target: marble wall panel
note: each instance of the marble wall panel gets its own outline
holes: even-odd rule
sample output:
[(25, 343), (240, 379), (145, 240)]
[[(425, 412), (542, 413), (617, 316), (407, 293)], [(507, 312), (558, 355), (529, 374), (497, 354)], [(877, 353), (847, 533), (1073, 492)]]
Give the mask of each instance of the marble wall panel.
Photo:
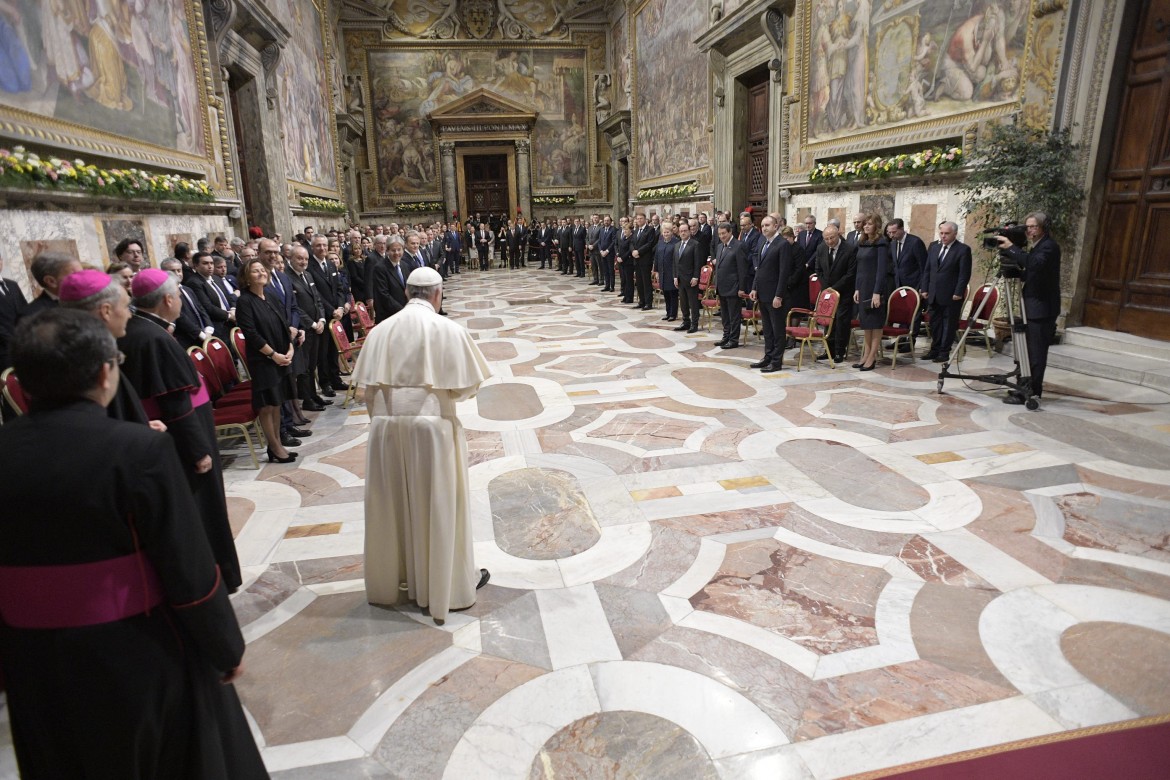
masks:
[(921, 238), (928, 243), (933, 240), (937, 232), (938, 216), (938, 206), (934, 204), (913, 204), (910, 208), (910, 217), (908, 221), (909, 232)]
[(42, 211), (9, 209), (0, 211), (0, 255), (4, 260), (4, 276), (19, 283), (27, 299), (34, 297), (34, 283), (27, 269), (25, 242), (72, 241), (76, 243), (76, 254), (82, 261), (99, 263), (102, 256), (101, 247), (92, 215)]
[[(116, 256), (114, 251), (119, 242), (127, 238), (138, 240), (145, 251), (148, 246), (146, 236), (145, 219), (133, 217), (100, 217), (96, 219), (98, 232), (102, 239), (101, 244), (103, 252), (101, 260), (106, 267), (115, 260)], [(161, 258), (155, 258), (153, 264), (148, 254), (145, 264), (156, 265)], [(195, 247), (192, 245), (193, 252)]]

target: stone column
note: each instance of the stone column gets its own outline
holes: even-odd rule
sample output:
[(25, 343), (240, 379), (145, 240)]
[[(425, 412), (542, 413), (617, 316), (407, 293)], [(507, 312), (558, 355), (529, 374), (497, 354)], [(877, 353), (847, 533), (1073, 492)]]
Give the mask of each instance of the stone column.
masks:
[(531, 200), (532, 196), (531, 185), (532, 181), (530, 155), (530, 142), (524, 139), (515, 141), (516, 157), (517, 204), (523, 214), (526, 221), (531, 222), (533, 217)]
[[(455, 152), (455, 142), (442, 141), (439, 146), (441, 155), (440, 166), (442, 181), (442, 188), (446, 212), (443, 218), (444, 223), (451, 221), (452, 215), (458, 208), (458, 201)], [(461, 214), (460, 219), (467, 217)]]
[(628, 172), (628, 165), (626, 158), (616, 159), (611, 162), (611, 174), (613, 178), (613, 200), (614, 212), (613, 217), (616, 225), (619, 218), (627, 214), (629, 207)]

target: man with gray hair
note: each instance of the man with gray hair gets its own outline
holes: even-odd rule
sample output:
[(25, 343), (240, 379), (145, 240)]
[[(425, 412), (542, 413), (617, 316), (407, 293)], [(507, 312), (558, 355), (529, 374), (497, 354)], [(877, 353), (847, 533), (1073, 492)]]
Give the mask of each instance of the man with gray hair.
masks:
[(35, 281), (42, 289), (42, 293), (26, 306), (22, 317), (29, 317), (44, 309), (53, 308), (58, 305), (58, 296), (60, 283), (66, 276), (83, 270), (80, 261), (76, 258), (58, 253), (47, 252), (36, 255), (31, 263), (30, 271)]
[(474, 397), (482, 383), (492, 376), (489, 366), (465, 327), (437, 315), (442, 296), (442, 277), (432, 268), (414, 269), (405, 280), (409, 300), (400, 313), (368, 334), (353, 374), (353, 382), (363, 389), (370, 418), (365, 495), (365, 579), (368, 602), (387, 606), (400, 604), (404, 593), (442, 626), (450, 611), (470, 608), (475, 602), (475, 591), (488, 582), (488, 571), (474, 567), (469, 509), (470, 503), (466, 438), (455, 411), (456, 403)]
[[(410, 262), (404, 259), (405, 243), (401, 236), (395, 235), (386, 240), (386, 236), (375, 236), (374, 253), (370, 256), (374, 266), (371, 271), (369, 287), (373, 302), (376, 322), (381, 323), (401, 311), (407, 302), (406, 279), (414, 269)], [(384, 250), (388, 253), (383, 258), (379, 253)]]

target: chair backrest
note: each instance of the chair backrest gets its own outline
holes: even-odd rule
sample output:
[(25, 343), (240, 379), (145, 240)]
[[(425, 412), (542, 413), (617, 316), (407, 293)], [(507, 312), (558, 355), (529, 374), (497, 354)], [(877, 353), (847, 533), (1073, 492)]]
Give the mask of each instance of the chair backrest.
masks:
[(999, 291), (994, 285), (986, 284), (976, 290), (972, 300), (970, 315), (974, 322), (986, 324), (991, 321), (998, 302)]
[(29, 404), (28, 400), (12, 367), (4, 370), (0, 377), (2, 381), (2, 392), (9, 405), (19, 414), (27, 414), (29, 410)]
[(920, 306), (920, 297), (919, 292), (909, 285), (895, 289), (889, 298), (886, 323), (887, 327), (909, 328), (912, 324)]
[(233, 327), (230, 333), (230, 340), (236, 356), (243, 367), (248, 372), (248, 368), (246, 346), (246, 339), (239, 327)]
[(213, 400), (217, 399), (223, 395), (223, 388), (211, 360), (203, 349), (193, 345), (187, 351), (195, 368), (203, 379)]
[(329, 326), (331, 332), (335, 341), (335, 344), (338, 350), (343, 353), (350, 348), (350, 342), (340, 320), (331, 320)]
[(819, 274), (813, 273), (808, 277), (809, 293), (809, 300), (812, 301), (818, 300), (822, 287)]
[(240, 383), (240, 377), (231, 352), (226, 343), (216, 337), (211, 337), (205, 341), (204, 349), (214, 368), (221, 385), (225, 387)]
[(356, 302), (354, 307), (360, 324), (362, 329), (367, 332), (376, 325), (368, 310), (364, 302)]
[(825, 331), (827, 335), (831, 329), (839, 302), (840, 294), (833, 288), (820, 293), (815, 306), (813, 317), (816, 325)]
[(710, 263), (705, 263), (701, 269), (698, 279), (698, 288), (701, 292), (705, 292), (711, 283), (714, 272), (714, 265)]

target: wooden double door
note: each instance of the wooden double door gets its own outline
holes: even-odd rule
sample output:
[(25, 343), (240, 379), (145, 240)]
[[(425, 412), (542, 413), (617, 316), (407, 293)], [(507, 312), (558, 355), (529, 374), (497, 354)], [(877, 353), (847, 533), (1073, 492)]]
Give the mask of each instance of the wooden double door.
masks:
[(1083, 319), (1086, 325), (1170, 341), (1170, 0), (1143, 0), (1131, 50), (1125, 53), (1125, 83), (1099, 220), (1090, 281)]
[(480, 155), (464, 157), (464, 175), (468, 213), (472, 215), (477, 214), (484, 218), (489, 214), (507, 214), (509, 209), (508, 166), (508, 157), (504, 154), (498, 155)]

